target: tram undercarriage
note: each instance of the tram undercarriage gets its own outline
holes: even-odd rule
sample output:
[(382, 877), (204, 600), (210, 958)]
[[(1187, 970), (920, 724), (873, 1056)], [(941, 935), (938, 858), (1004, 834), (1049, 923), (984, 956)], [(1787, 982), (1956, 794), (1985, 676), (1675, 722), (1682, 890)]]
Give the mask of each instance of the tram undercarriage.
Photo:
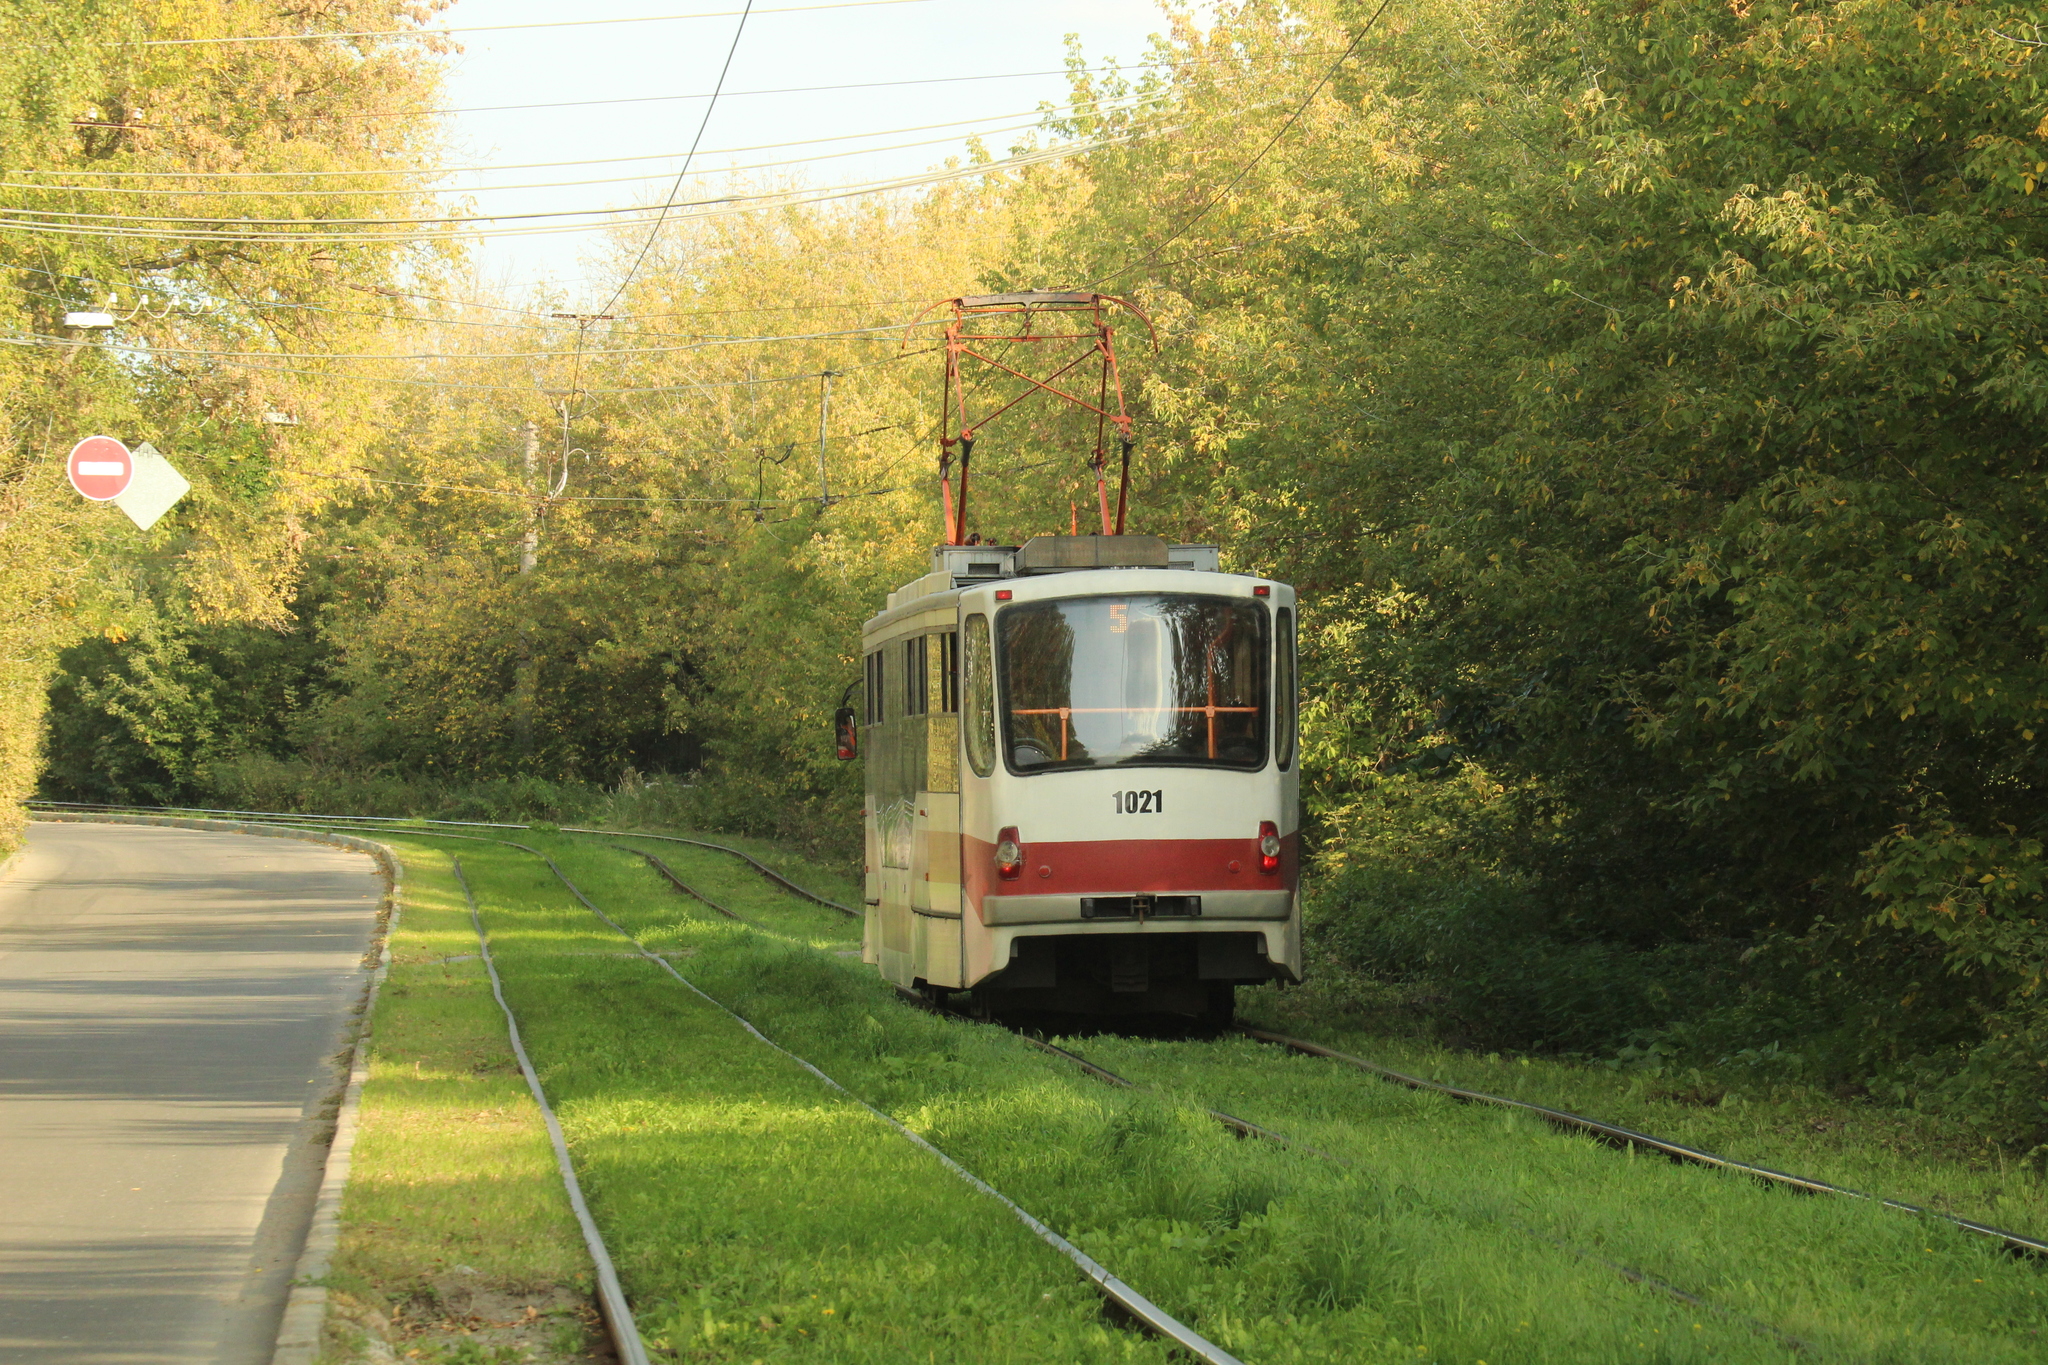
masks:
[(1035, 936), (1014, 940), (1008, 967), (982, 980), (972, 991), (975, 1002), (995, 1014), (1034, 1012), (1125, 1016), (1151, 1014), (1193, 1015), (1209, 1024), (1224, 1025), (1232, 1022), (1236, 986), (1292, 976), (1266, 957), (1264, 936), (1256, 931), (1192, 934), (1108, 934)]

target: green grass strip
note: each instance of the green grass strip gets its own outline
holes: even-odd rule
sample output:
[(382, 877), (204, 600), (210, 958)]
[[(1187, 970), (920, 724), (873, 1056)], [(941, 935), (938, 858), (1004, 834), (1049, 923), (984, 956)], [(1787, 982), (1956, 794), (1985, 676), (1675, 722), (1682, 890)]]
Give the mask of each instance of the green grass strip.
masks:
[(943, 1020), (903, 1006), (868, 967), (717, 921), (663, 889), (649, 868), (619, 865), (612, 850), (556, 844), (552, 853), (651, 950), (688, 955), (691, 979), (742, 1009), (749, 1018), (1018, 1198), (1213, 1340), (1260, 1365), (1297, 1361), (1784, 1361), (1796, 1358), (1785, 1346), (1699, 1312), (1455, 1206), (1416, 1203), (1367, 1163), (1347, 1168), (1226, 1135), (1196, 1106), (1171, 1096), (1114, 1091), (1032, 1051), (1004, 1030)]
[(2016, 1362), (2040, 1360), (2048, 1312), (2041, 1267), (1959, 1227), (1907, 1218), (1873, 1203), (1802, 1196), (1740, 1175), (1607, 1148), (1582, 1135), (1560, 1133), (1533, 1115), (1463, 1105), (1441, 1094), (1403, 1089), (1319, 1059), (1285, 1053), (1246, 1039), (1167, 1041), (1104, 1036), (1087, 1040), (1086, 1055), (1132, 1080), (1238, 1113), (1380, 1173), (1416, 1203), (1525, 1232), (1641, 1271), (1813, 1346), (1819, 1358), (1937, 1362)]
[[(816, 1081), (756, 1044), (726, 1014), (656, 978), (584, 909), (572, 905), (540, 861), (486, 841), (463, 861), (491, 923), (493, 951), (536, 1069), (557, 1109), (594, 1215), (610, 1246), (650, 1347), (688, 1360), (998, 1361), (1165, 1360), (1163, 1345), (1106, 1325), (1092, 1296), (1023, 1227), (989, 1215), (989, 1205), (846, 1099), (820, 1093)], [(611, 871), (653, 876), (610, 854)]]
[(610, 1256), (586, 1205), (559, 1122), (522, 1044), (516, 1016), (505, 999), (477, 902), (457, 858), (450, 858), (453, 872), (466, 900), (479, 947), (479, 955), (491, 983), (492, 994), (504, 1015), (510, 1043), (525, 1081), (544, 1121), (564, 1187), (596, 1272), (599, 1302), (616, 1348), (628, 1365), (648, 1365), (647, 1355)]

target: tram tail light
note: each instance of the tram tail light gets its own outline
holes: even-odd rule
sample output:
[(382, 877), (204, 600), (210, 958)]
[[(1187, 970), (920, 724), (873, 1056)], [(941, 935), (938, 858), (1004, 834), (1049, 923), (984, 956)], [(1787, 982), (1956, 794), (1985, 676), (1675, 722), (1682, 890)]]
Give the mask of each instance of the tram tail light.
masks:
[(1259, 871), (1263, 874), (1277, 874), (1280, 869), (1282, 846), (1277, 826), (1274, 821), (1261, 821), (1259, 828)]
[(1015, 880), (1021, 876), (1025, 855), (1015, 827), (1005, 827), (999, 834), (994, 856), (999, 877), (1005, 880)]

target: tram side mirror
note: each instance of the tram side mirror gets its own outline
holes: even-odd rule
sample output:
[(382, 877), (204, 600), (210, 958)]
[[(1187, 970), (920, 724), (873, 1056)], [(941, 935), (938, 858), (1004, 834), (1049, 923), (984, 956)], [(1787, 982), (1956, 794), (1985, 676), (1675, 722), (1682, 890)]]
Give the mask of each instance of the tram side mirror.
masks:
[(841, 707), (834, 712), (834, 727), (836, 747), (836, 757), (841, 760), (852, 760), (858, 756), (858, 736), (855, 711), (849, 707)]

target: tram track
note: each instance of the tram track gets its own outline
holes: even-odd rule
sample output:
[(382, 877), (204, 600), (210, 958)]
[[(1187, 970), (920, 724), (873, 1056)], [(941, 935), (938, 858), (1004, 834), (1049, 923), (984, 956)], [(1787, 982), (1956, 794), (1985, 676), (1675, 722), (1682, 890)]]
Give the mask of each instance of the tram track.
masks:
[(1738, 1160), (1608, 1122), (1529, 1102), (1427, 1080), (1313, 1042), (1238, 1024), (1234, 1031), (1256, 1040), (1352, 1067), (1413, 1090), (1442, 1094), (1463, 1103), (1482, 1104), (1531, 1114), (1560, 1129), (1589, 1135), (1607, 1146), (1650, 1150), (1678, 1162), (1749, 1176), (1766, 1184), (1807, 1194), (1824, 1194), (1877, 1203), (1882, 1207), (1944, 1222), (1969, 1232), (1998, 1240), (2008, 1252), (2030, 1258), (2048, 1258), (2048, 1241), (1955, 1215)]
[[(1607, 1269), (1628, 1282), (1659, 1292), (1674, 1300), (1768, 1338), (1800, 1354), (1816, 1354), (1813, 1345), (1773, 1325), (1729, 1309), (1652, 1274), (1600, 1256), (1522, 1224), (1507, 1221), (1502, 1227), (1549, 1245), (1575, 1259)], [(1263, 1126), (1202, 1104), (1203, 1114), (1238, 1137), (1263, 1141), (1348, 1167), (1358, 1164), (1346, 1158), (1327, 1153)], [(1067, 1062), (1087, 1074), (1117, 1088), (1136, 1090), (1144, 1087), (1070, 1049), (1052, 1043), (1016, 1027), (1008, 1031), (1026, 1045)], [(916, 1006), (966, 1023), (986, 1022), (964, 1012), (931, 1001), (922, 996), (899, 988), (899, 997)]]
[[(629, 944), (639, 956), (656, 965), (693, 994), (741, 1026), (749, 1035), (782, 1055), (940, 1163), (951, 1174), (981, 1194), (999, 1203), (1030, 1231), (1077, 1267), (1117, 1314), (1204, 1365), (1246, 1365), (1238, 1357), (1194, 1331), (1020, 1205), (891, 1114), (869, 1102), (800, 1055), (774, 1041), (742, 1015), (698, 986), (593, 902), (546, 851), (510, 839), (415, 828), (385, 828), (386, 836), (459, 840), (514, 849), (540, 859), (577, 902)], [(573, 1207), (599, 1270), (600, 1306), (619, 1358), (628, 1365), (646, 1365), (648, 1357), (600, 1233), (584, 1205), (552, 1110), (520, 1042), (516, 1018), (502, 995), (480, 914), (475, 921), (480, 949), (513, 1040), (514, 1050), (549, 1128)], [(641, 854), (676, 886), (720, 913), (759, 928), (690, 887), (652, 856)], [(280, 828), (327, 829), (328, 823), (301, 820), (284, 813), (242, 812), (269, 816), (261, 822)], [(677, 840), (724, 852), (739, 852), (707, 841)], [(458, 865), (457, 876), (474, 912), (475, 902)], [(844, 910), (832, 902), (806, 893), (805, 899)], [(795, 885), (774, 874), (771, 879), (792, 889)], [(610, 844), (615, 851), (642, 852)], [(754, 859), (740, 852), (740, 857), (760, 868)], [(576, 834), (619, 832), (574, 830)]]
[[(1412, 1090), (1441, 1094), (1462, 1104), (1486, 1105), (1528, 1114), (1565, 1131), (1578, 1132), (1617, 1149), (1641, 1149), (1678, 1162), (1749, 1176), (1773, 1187), (1814, 1195), (1829, 1194), (1938, 1220), (1974, 1234), (1996, 1239), (2006, 1251), (2032, 1259), (2048, 1249), (2041, 1239), (1897, 1200), (1870, 1195), (1828, 1182), (1734, 1160), (1709, 1151), (1580, 1114), (1413, 1076), (1308, 1040), (1246, 1026), (1235, 1032), (1252, 1041), (1318, 1058)], [(1679, 1303), (1771, 1339), (1789, 1351), (1818, 1355), (1814, 1345), (1763, 1321), (1713, 1303), (1705, 1297), (1635, 1267), (1589, 1251), (1514, 1219), (1498, 1219), (1498, 1225)], [(390, 820), (389, 835), (466, 840), (512, 848), (543, 859), (556, 879), (613, 931), (628, 939), (637, 954), (651, 959), (693, 991), (698, 988), (588, 899), (548, 853), (508, 838), (418, 828), (415, 822)], [(745, 917), (707, 896), (651, 851), (608, 842), (610, 851), (634, 854), (675, 888), (718, 914), (775, 935), (773, 927)], [(1349, 1159), (1312, 1148), (1270, 1128), (1204, 1105), (1207, 1117), (1242, 1138), (1273, 1143), (1322, 1160), (1354, 1165)], [(1076, 1051), (1024, 1034), (1015, 1035), (1029, 1046), (1122, 1089), (1142, 1087)], [(722, 854), (738, 851), (706, 841), (572, 828), (563, 833), (608, 835), (612, 838), (665, 838)], [(261, 813), (272, 823), (363, 829), (364, 821), (329, 822), (281, 813)], [(765, 1043), (783, 1050), (740, 1016), (732, 1015)], [(870, 1110), (914, 1140), (885, 1111)], [(507, 826), (464, 822), (466, 828), (498, 830)], [(791, 884), (779, 875), (771, 879), (786, 891)], [(808, 903), (827, 904), (820, 896), (806, 895)], [(758, 861), (741, 853), (740, 857), (758, 870)], [(1197, 1359), (1231, 1359), (1226, 1352)], [(1030, 1217), (1013, 1204), (1012, 1211), (1023, 1220)], [(827, 1084), (838, 1084), (821, 1072), (816, 1072)], [(992, 1187), (986, 1192), (1010, 1202)], [(816, 1071), (792, 1052), (792, 1059)], [(933, 1147), (940, 1160), (951, 1160)], [(1105, 1282), (1090, 1275), (1100, 1289)], [(1105, 1289), (1111, 1304), (1119, 1301)]]

